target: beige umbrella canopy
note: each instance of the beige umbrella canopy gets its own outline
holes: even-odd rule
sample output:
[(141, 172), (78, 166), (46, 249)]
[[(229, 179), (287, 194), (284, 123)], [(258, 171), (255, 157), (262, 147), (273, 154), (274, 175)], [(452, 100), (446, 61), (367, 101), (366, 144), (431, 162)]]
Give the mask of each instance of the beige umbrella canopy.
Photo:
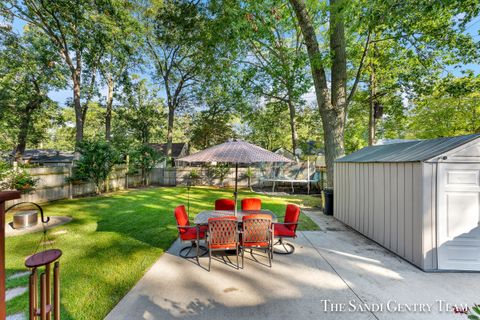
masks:
[(235, 164), (235, 189), (234, 193), (235, 201), (235, 214), (236, 212), (238, 172), (238, 164), (245, 164), (267, 162), (292, 162), (291, 160), (281, 155), (276, 154), (253, 144), (240, 140), (235, 139), (206, 149), (193, 154), (177, 159), (180, 161), (191, 163), (200, 163), (213, 162), (230, 163)]
[(250, 143), (240, 140), (232, 140), (206, 149), (193, 154), (178, 159), (179, 161), (200, 163), (205, 162), (239, 163), (250, 164), (248, 163), (271, 162), (291, 162), (291, 160), (281, 155), (272, 152)]

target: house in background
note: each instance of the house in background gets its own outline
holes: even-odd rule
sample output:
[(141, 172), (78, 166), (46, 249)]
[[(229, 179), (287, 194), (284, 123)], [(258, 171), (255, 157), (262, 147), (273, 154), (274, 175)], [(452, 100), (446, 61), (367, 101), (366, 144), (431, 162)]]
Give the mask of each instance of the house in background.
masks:
[[(181, 143), (172, 143), (172, 154), (173, 164), (179, 158), (188, 155), (189, 151), (188, 144), (184, 142), (179, 142)], [(163, 155), (167, 155), (167, 144), (165, 143), (161, 144), (157, 143), (150, 143), (149, 145), (158, 152), (159, 152)], [(161, 163), (160, 167), (166, 167), (166, 159)]]
[[(22, 157), (22, 161), (27, 164), (42, 166), (70, 166), (74, 159), (74, 151), (62, 151), (51, 149), (30, 149), (25, 151)], [(10, 152), (1, 152), (1, 158), (10, 160), (15, 158), (14, 150)]]

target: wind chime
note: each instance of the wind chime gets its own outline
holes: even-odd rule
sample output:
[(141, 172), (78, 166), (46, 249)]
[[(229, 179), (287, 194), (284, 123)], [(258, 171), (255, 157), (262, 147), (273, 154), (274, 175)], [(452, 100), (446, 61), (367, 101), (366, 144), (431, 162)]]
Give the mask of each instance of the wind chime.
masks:
[[(50, 219), (49, 217), (44, 218), (43, 210), (38, 204), (31, 202), (22, 202), (14, 205), (7, 209), (7, 211), (18, 205), (29, 203), (37, 207), (40, 213), (43, 230), (41, 238), (33, 254), (26, 259), (25, 266), (30, 269), (29, 286), (29, 320), (50, 320), (52, 315), (54, 320), (60, 320), (60, 264), (58, 260), (62, 254), (61, 250), (52, 248), (47, 250), (47, 245), (51, 246), (51, 242), (47, 235), (47, 230), (46, 225)], [(52, 263), (53, 265), (53, 303), (52, 300)], [(38, 252), (38, 248), (43, 247), (42, 251)], [(40, 277), (40, 286), (37, 284)]]

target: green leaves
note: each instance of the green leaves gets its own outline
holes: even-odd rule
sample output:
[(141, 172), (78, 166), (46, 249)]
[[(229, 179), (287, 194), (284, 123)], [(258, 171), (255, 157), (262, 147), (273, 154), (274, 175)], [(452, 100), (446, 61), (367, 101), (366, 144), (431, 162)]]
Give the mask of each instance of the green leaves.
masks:
[(135, 141), (141, 144), (145, 144), (149, 143), (152, 137), (161, 137), (161, 133), (164, 123), (164, 105), (163, 101), (159, 96), (156, 88), (149, 84), (144, 80), (139, 81), (133, 81), (126, 84), (124, 88), (124, 94), (118, 98), (123, 105), (117, 108), (117, 114), (113, 137), (115, 142), (121, 144), (121, 140), (126, 143), (125, 148), (129, 148), (128, 144)]
[(45, 37), (32, 29), (26, 29), (22, 35), (18, 35), (11, 31), (0, 32), (0, 103), (2, 107), (0, 113), (0, 122), (3, 128), (2, 133), (3, 138), (0, 144), (0, 149), (11, 150), (21, 145), (20, 149), (25, 148), (25, 142), (36, 143), (44, 138), (49, 124), (49, 116), (58, 106), (46, 95), (49, 91), (63, 88), (65, 84), (65, 71), (58, 63), (57, 57), (52, 51), (45, 47)]
[(32, 176), (26, 171), (23, 168), (15, 167), (4, 161), (0, 161), (0, 190), (17, 190), (23, 193), (29, 193), (35, 190), (36, 185), (38, 184), (39, 179)]
[(135, 148), (129, 152), (130, 161), (129, 164), (129, 172), (139, 172), (141, 173), (143, 185), (148, 185), (148, 175), (152, 170), (160, 161), (163, 158), (160, 152), (158, 152), (153, 148), (148, 145), (144, 144)]
[(80, 159), (75, 161), (75, 165), (73, 173), (73, 180), (90, 181), (95, 184), (97, 193), (101, 193), (103, 191), (104, 183), (112, 171), (114, 165), (118, 163), (120, 159), (119, 154), (113, 147), (112, 145), (102, 140), (84, 140), (77, 150), (80, 154)]
[(414, 101), (414, 106), (410, 112), (409, 129), (417, 138), (432, 138), (475, 133), (480, 133), (480, 96), (479, 92), (480, 84), (480, 76), (474, 76), (470, 74), (464, 77), (448, 77), (439, 82), (434, 88), (432, 93), (428, 95), (422, 95)]

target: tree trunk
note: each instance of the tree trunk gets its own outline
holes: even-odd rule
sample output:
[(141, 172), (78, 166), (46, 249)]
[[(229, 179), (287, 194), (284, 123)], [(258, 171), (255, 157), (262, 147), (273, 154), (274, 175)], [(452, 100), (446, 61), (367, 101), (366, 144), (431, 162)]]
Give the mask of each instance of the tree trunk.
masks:
[(289, 99), (288, 104), (290, 116), (291, 137), (292, 139), (292, 152), (294, 155), (297, 148), (298, 142), (298, 137), (295, 120), (296, 116), (296, 113), (295, 106), (292, 101), (292, 100)]
[(114, 82), (111, 75), (109, 75), (107, 79), (107, 83), (108, 89), (106, 105), (105, 126), (105, 139), (108, 141), (112, 140), (111, 139), (111, 122), (112, 112), (113, 100)]
[(342, 13), (338, 8), (341, 1), (331, 0), (330, 23), (330, 47), (333, 56), (332, 67), (332, 73), (331, 96), (328, 87), (324, 67), (322, 63), (320, 51), (314, 27), (308, 13), (304, 0), (289, 0), (294, 10), (304, 37), (310, 62), (318, 106), (322, 121), (324, 134), (325, 148), (325, 157), (327, 169), (327, 187), (332, 189), (334, 180), (333, 173), (333, 168), (334, 160), (344, 154), (344, 130), (346, 110), (347, 105), (346, 98), (346, 48), (344, 32), (344, 25)]
[(72, 75), (73, 87), (73, 98), (75, 114), (76, 126), (76, 136), (75, 147), (78, 148), (83, 139), (84, 119), (84, 114), (83, 109), (81, 103), (81, 77), (80, 73), (81, 73), (79, 68), (77, 68)]
[(17, 142), (18, 142), (15, 152), (15, 157), (17, 161), (20, 160), (25, 151), (29, 127), (30, 127), (31, 116), (33, 111), (39, 103), (38, 101), (33, 101), (28, 104), (24, 112), (21, 117), (20, 130), (18, 136)]
[(168, 117), (167, 134), (167, 151), (166, 149), (167, 155), (166, 153), (167, 158), (171, 158), (172, 156), (172, 150), (173, 134), (174, 118), (174, 114), (175, 108), (170, 103), (169, 105)]
[(370, 146), (375, 144), (375, 136), (376, 132), (375, 124), (376, 126), (375, 111), (375, 101), (376, 89), (375, 76), (375, 72), (373, 64), (371, 66), (371, 70), (369, 88), (370, 90), (369, 95), (370, 93), (369, 102), (369, 119), (368, 134), (369, 132), (368, 139), (368, 145)]

